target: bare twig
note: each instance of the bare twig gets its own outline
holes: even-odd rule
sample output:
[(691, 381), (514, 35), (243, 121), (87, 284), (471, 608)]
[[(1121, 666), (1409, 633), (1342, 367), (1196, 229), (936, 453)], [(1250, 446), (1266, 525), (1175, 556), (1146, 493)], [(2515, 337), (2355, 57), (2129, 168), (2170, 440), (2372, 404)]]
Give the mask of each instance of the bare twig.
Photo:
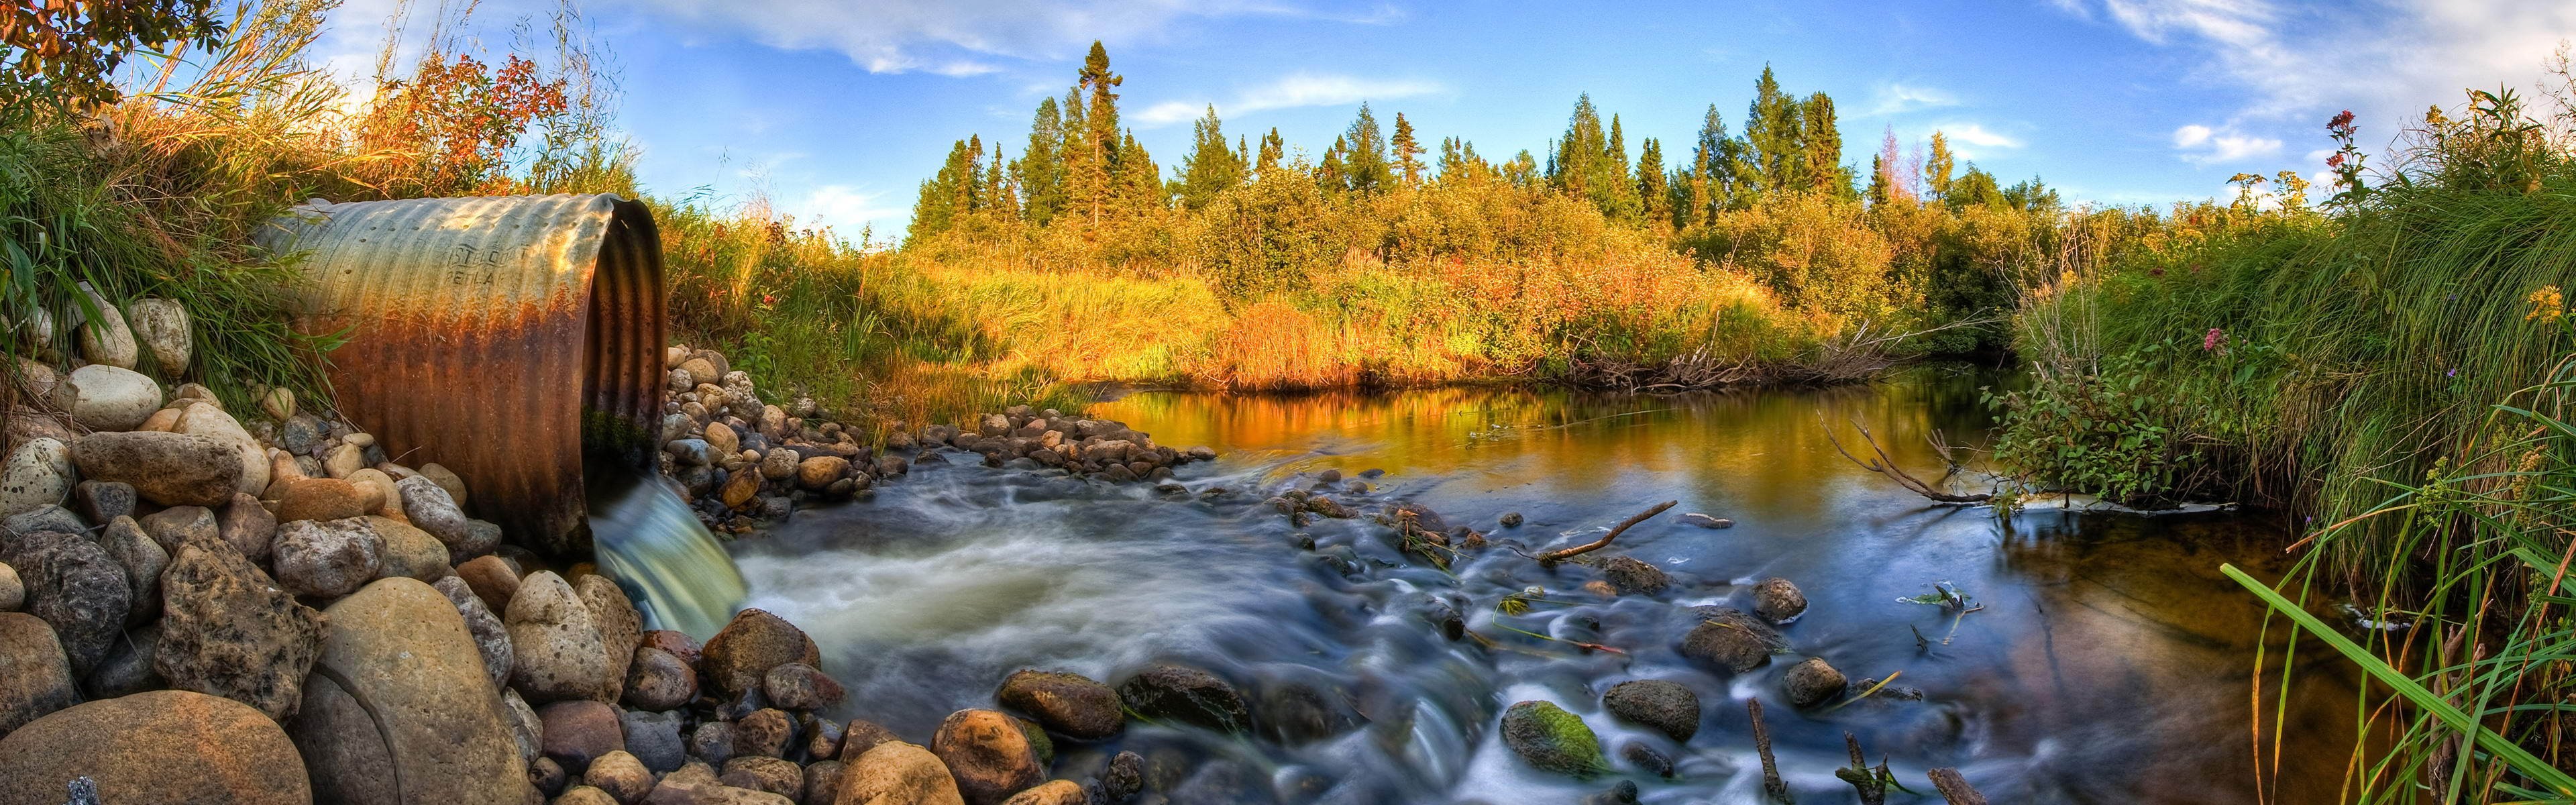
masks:
[(1988, 800), (1973, 788), (1955, 768), (1944, 767), (1929, 770), (1928, 775), (1937, 790), (1949, 805), (1988, 805)]
[(1785, 805), (1792, 805), (1794, 801), (1779, 775), (1768, 731), (1762, 715), (1762, 708), (1758, 698), (1747, 699), (1752, 736), (1763, 767), (1765, 791), (1773, 801)]
[(1864, 460), (1854, 455), (1844, 447), (1830, 426), (1826, 424), (1826, 433), (1837, 452), (1864, 469), (1885, 476), (1907, 490), (1936, 502), (1954, 504), (1978, 504), (1990, 501), (1993, 497), (1989, 492), (1961, 495), (1939, 491), (1928, 484), (1903, 471), (1878, 443), (1869, 429), (1856, 420), (1852, 422), (1876, 456), (1873, 460)]
[(1590, 543), (1540, 554), (1535, 558), (1543, 565), (1552, 565), (1573, 557), (1606, 547), (1625, 530), (1676, 505), (1678, 501), (1665, 501), (1616, 525), (1600, 539)]
[(1851, 767), (1835, 769), (1835, 776), (1854, 786), (1862, 805), (1883, 805), (1889, 774), (1884, 760), (1875, 771), (1867, 766), (1863, 752), (1854, 735), (1847, 731), (1845, 736), (1847, 747), (1852, 763)]

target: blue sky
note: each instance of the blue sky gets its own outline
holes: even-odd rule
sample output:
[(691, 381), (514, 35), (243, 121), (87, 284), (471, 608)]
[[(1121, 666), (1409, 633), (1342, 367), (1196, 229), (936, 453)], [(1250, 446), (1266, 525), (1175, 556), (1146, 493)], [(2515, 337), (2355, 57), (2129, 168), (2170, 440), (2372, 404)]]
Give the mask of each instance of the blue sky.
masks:
[[(872, 224), (881, 239), (903, 227), (917, 183), (937, 167), (953, 141), (977, 133), (1017, 154), (1039, 98), (1062, 95), (1091, 40), (1103, 40), (1120, 74), (1124, 118), (1160, 164), (1177, 165), (1198, 110), (1215, 103), (1230, 136), (1279, 128), (1291, 145), (1319, 155), (1365, 99), (1384, 121), (1400, 110), (1431, 140), (1457, 134), (1497, 158), (1559, 136), (1579, 92), (1622, 118), (1632, 151), (1648, 135), (1683, 153), (1709, 103), (1738, 131), (1754, 79), (1767, 62), (1790, 92), (1834, 95), (1850, 161), (1864, 165), (1888, 127), (1910, 146), (1941, 129), (1966, 156), (2008, 181), (2039, 174), (2074, 200), (2131, 204), (2213, 196), (2238, 171), (2319, 170), (2325, 118), (2347, 107), (2359, 115), (2366, 145), (2382, 145), (2429, 104), (2457, 105), (2463, 87), (2541, 87), (2544, 61), (2576, 32), (2576, 2), (2516, 0), (2300, 3), (2208, 0), (1900, 0), (1839, 4), (1719, 0), (1626, 6), (1574, 3), (1255, 0), (1046, 3), (1033, 0), (592, 0), (584, 10), (621, 67), (621, 126), (642, 151), (641, 176), (652, 193), (678, 197), (703, 188), (729, 203), (764, 197), (775, 209), (852, 234)], [(335, 14), (324, 50), (335, 69), (371, 66), (391, 0), (354, 0)], [(486, 0), (476, 23), (496, 29), (543, 5), (540, 0)]]

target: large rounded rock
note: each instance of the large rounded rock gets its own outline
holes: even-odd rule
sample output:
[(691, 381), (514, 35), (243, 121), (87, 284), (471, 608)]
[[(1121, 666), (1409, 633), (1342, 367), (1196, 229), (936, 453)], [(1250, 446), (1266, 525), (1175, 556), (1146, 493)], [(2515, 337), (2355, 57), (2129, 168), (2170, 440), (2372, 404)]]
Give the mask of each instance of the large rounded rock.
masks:
[(236, 494), (218, 515), (218, 532), (221, 538), (253, 563), (265, 563), (268, 559), (278, 521), (272, 512), (254, 495)]
[(276, 519), (282, 523), (304, 520), (337, 520), (364, 516), (375, 511), (369, 504), (366, 491), (346, 480), (332, 478), (289, 477), (278, 480)]
[(586, 771), (592, 761), (613, 752), (624, 752), (623, 727), (612, 706), (588, 700), (558, 701), (538, 708), (537, 714), (543, 724), (542, 751), (545, 757), (553, 759), (569, 772), (577, 774)]
[[(591, 615), (598, 631), (609, 663), (609, 677), (614, 685), (621, 684), (627, 678), (628, 666), (642, 640), (642, 620), (640, 614), (620, 587), (604, 575), (583, 575), (574, 582), (575, 591)], [(615, 700), (615, 692), (612, 688), (610, 700)]]
[(231, 446), (213, 438), (188, 434), (159, 432), (96, 432), (80, 438), (73, 446), (73, 459), (82, 477), (131, 484), (142, 498), (166, 506), (217, 506), (230, 502), (242, 476), (242, 465)]
[(381, 575), (385, 577), (407, 577), (427, 583), (451, 575), (447, 551), (444, 545), (427, 533), (404, 522), (383, 516), (371, 515), (363, 518), (366, 524), (381, 540)]
[(405, 516), (416, 526), (436, 537), (449, 547), (453, 560), (459, 562), (491, 552), (500, 543), (500, 529), (494, 524), (468, 518), (454, 498), (424, 467), (424, 473), (395, 482)]
[(929, 749), (949, 768), (965, 801), (971, 805), (995, 805), (1044, 779), (1045, 769), (1027, 735), (1013, 718), (999, 711), (971, 709), (959, 711), (945, 719), (934, 735)]
[(186, 372), (190, 365), (192, 328), (189, 316), (184, 306), (173, 300), (153, 297), (131, 301), (126, 312), (129, 328), (146, 353), (150, 354), (166, 376), (177, 376)]
[(1616, 591), (1622, 594), (1638, 594), (1653, 595), (1661, 592), (1670, 586), (1672, 580), (1663, 570), (1653, 565), (1629, 556), (1621, 555), (1609, 559), (1602, 566), (1604, 576)]
[(1586, 778), (1607, 769), (1608, 765), (1594, 732), (1577, 716), (1545, 701), (1522, 701), (1507, 708), (1501, 723), (1501, 734), (1506, 744), (1531, 765), (1545, 771)]
[(14, 516), (59, 503), (66, 499), (78, 480), (70, 447), (62, 441), (49, 438), (36, 438), (19, 443), (0, 464), (0, 517)]
[(782, 757), (786, 754), (794, 738), (795, 722), (783, 711), (772, 708), (763, 708), (744, 717), (734, 723), (734, 756)]
[(1791, 581), (1777, 577), (1765, 578), (1754, 586), (1755, 614), (1775, 624), (1785, 624), (1795, 620), (1807, 608), (1807, 601), (1803, 594)]
[(762, 689), (770, 702), (778, 707), (790, 710), (814, 710), (840, 703), (846, 691), (839, 683), (811, 666), (801, 663), (786, 663), (773, 668), (765, 675)]
[(938, 756), (920, 746), (899, 741), (889, 741), (878, 744), (853, 760), (849, 760), (840, 774), (835, 805), (965, 805), (956, 780)]
[(333, 598), (349, 594), (376, 577), (381, 569), (381, 539), (362, 517), (328, 521), (290, 521), (279, 528), (273, 544), (275, 578), (289, 591), (305, 596)]
[(1613, 685), (1603, 696), (1604, 706), (1619, 718), (1660, 731), (1676, 741), (1687, 742), (1699, 728), (1702, 711), (1695, 693), (1685, 686), (1665, 680), (1630, 680)]
[(805, 788), (803, 771), (792, 761), (768, 757), (735, 757), (725, 764), (720, 780), (729, 786), (765, 792), (791, 798), (801, 796)]
[(71, 706), (80, 700), (68, 660), (51, 627), (36, 617), (20, 613), (0, 612), (0, 737), (40, 717)]
[(666, 713), (635, 710), (629, 710), (619, 715), (625, 750), (639, 759), (647, 768), (657, 772), (666, 772), (678, 769), (686, 762), (686, 745), (682, 737), (683, 715), (676, 712)]
[(1240, 693), (1225, 681), (1203, 670), (1170, 664), (1158, 664), (1147, 668), (1119, 684), (1117, 691), (1127, 708), (1146, 718), (1182, 722), (1225, 732), (1243, 732), (1251, 726), (1249, 708)]
[(26, 611), (50, 625), (60, 641), (74, 673), (85, 676), (105, 655), (110, 643), (123, 629), (130, 605), (130, 591), (125, 570), (100, 545), (84, 536), (49, 531), (23, 534), (10, 541), (10, 551), (3, 557), (20, 575), (26, 591)]
[(551, 571), (540, 571), (524, 578), (508, 606), (505, 621), (516, 656), (511, 684), (534, 704), (572, 699), (615, 701), (622, 680), (610, 675), (612, 666), (595, 620), (572, 587)]
[(129, 608), (125, 625), (134, 626), (160, 618), (162, 611), (161, 575), (172, 561), (166, 549), (130, 517), (117, 517), (102, 532), (98, 542), (108, 556), (124, 569), (129, 591)]
[[(198, 506), (173, 506), (137, 519), (140, 528), (167, 552), (174, 555), (182, 546), (196, 541), (221, 539), (220, 525), (210, 509)], [(256, 555), (264, 557), (270, 553), (270, 546), (262, 545)]]
[(75, 322), (84, 359), (91, 364), (101, 364), (130, 370), (138, 366), (140, 354), (134, 335), (123, 314), (102, 295), (83, 282), (79, 286), (89, 304), (67, 308), (68, 318)]
[(375, 582), (329, 606), (316, 672), (304, 688), (302, 705), (289, 730), (304, 758), (318, 797), (325, 801), (403, 803), (480, 803), (518, 805), (529, 795), (527, 777), (499, 691), (491, 684), (475, 641), (449, 600), (428, 585), (410, 578), (390, 578)]
[(1124, 718), (1118, 693), (1102, 683), (1074, 673), (1021, 670), (1004, 680), (996, 699), (1005, 707), (1028, 714), (1048, 730), (1078, 740), (1104, 740), (1123, 732)]
[(520, 583), (520, 577), (509, 561), (497, 555), (483, 555), (455, 565), (455, 573), (467, 587), (491, 609), (496, 612), (506, 612), (511, 599), (515, 596)]
[(432, 582), (433, 588), (449, 601), (475, 641), (489, 678), (496, 687), (507, 685), (515, 664), (515, 654), (505, 623), (490, 611), (467, 587), (461, 578), (446, 576)]
[[(131, 485), (113, 482), (81, 481), (73, 487), (73, 510), (89, 522), (107, 523), (121, 516), (130, 516), (136, 513), (137, 497)], [(64, 445), (60, 453), (62, 472), (67, 475), (73, 474), (68, 443), (57, 442)]]
[(1741, 673), (1766, 664), (1773, 653), (1786, 647), (1786, 641), (1767, 623), (1736, 609), (1719, 607), (1700, 607), (1701, 623), (1688, 632), (1678, 650), (1682, 656), (1725, 671)]
[(163, 577), (164, 606), (163, 633), (153, 667), (174, 687), (239, 700), (276, 719), (290, 715), (302, 699), (301, 686), (320, 651), (321, 615), (299, 603), (257, 567), (221, 542), (184, 544)]
[(243, 467), (243, 473), (235, 488), (236, 493), (257, 495), (265, 490), (271, 481), (271, 465), (264, 445), (254, 438), (228, 413), (215, 404), (205, 401), (192, 401), (180, 408), (175, 432), (212, 438), (231, 445)]
[(1844, 674), (1821, 658), (1811, 657), (1790, 668), (1783, 678), (1783, 691), (1793, 706), (1808, 707), (1823, 703), (1841, 695), (1847, 687), (1847, 680)]
[(1089, 797), (1081, 785), (1072, 781), (1059, 779), (1025, 790), (1005, 801), (1002, 805), (1090, 805)]
[(701, 684), (709, 684), (728, 697), (759, 689), (769, 670), (785, 663), (796, 662), (819, 668), (821, 664), (819, 649), (811, 638), (789, 622), (761, 609), (747, 607), (739, 613), (702, 648)]
[(55, 409), (66, 413), (83, 426), (98, 431), (128, 431), (140, 426), (163, 402), (162, 390), (150, 377), (129, 369), (94, 363), (72, 371), (53, 389), (51, 403)]
[(656, 782), (651, 771), (632, 754), (624, 751), (612, 751), (593, 760), (581, 777), (584, 784), (599, 789), (625, 805), (635, 805), (651, 792)]
[(821, 491), (846, 476), (849, 466), (848, 460), (837, 456), (824, 455), (807, 458), (800, 462), (797, 469), (798, 484), (810, 491)]
[(706, 426), (702, 437), (707, 443), (713, 457), (720, 461), (728, 459), (741, 451), (741, 442), (736, 433), (727, 425), (721, 422), (714, 422)]
[(62, 805), (69, 782), (84, 777), (94, 782), (98, 802), (119, 805), (309, 805), (313, 799), (305, 767), (285, 733), (263, 713), (231, 700), (184, 691), (156, 691), (73, 706), (39, 719), (0, 739), (0, 805)]
[(633, 653), (623, 693), (623, 702), (629, 707), (652, 711), (673, 710), (687, 705), (696, 698), (697, 680), (695, 671), (686, 663), (666, 650), (649, 646), (640, 646)]

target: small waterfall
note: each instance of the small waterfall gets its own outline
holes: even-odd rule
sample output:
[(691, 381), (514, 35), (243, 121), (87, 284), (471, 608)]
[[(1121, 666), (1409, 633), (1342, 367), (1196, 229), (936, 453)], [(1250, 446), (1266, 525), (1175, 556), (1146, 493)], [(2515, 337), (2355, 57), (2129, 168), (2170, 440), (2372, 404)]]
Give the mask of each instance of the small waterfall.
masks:
[(588, 519), (600, 571), (621, 585), (645, 616), (648, 628), (673, 629), (704, 641), (721, 629), (748, 594), (745, 581), (730, 555), (673, 490), (633, 468), (614, 462), (592, 461), (586, 469)]

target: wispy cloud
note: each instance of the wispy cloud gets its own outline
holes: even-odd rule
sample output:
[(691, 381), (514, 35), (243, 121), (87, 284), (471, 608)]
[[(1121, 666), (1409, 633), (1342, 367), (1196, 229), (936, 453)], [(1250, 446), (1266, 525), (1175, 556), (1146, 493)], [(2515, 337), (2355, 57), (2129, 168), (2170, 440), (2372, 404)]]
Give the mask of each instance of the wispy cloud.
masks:
[(1988, 149), (2013, 149), (2022, 147), (2024, 143), (2018, 139), (1990, 131), (1976, 123), (1951, 123), (1939, 127), (1946, 139)]
[(2230, 130), (2214, 129), (2210, 126), (2194, 124), (2180, 127), (2173, 134), (2172, 143), (2183, 161), (2204, 165), (2233, 162), (2278, 154), (2284, 145), (2281, 140), (2250, 135)]
[[(1446, 90), (1440, 83), (1424, 79), (1382, 79), (1333, 74), (1295, 73), (1272, 82), (1241, 90), (1234, 101), (1214, 103), (1221, 114), (1236, 115), (1286, 108), (1347, 105), (1367, 101), (1380, 101), (1436, 94)], [(1152, 128), (1190, 120), (1202, 114), (1209, 104), (1204, 102), (1165, 101), (1150, 106), (1134, 117), (1140, 127)]]
[(1862, 114), (1873, 116), (1893, 115), (1929, 108), (1956, 106), (1960, 102), (1953, 94), (1938, 88), (1908, 85), (1900, 83), (1885, 83), (1876, 88), (1870, 104)]
[[(845, 184), (829, 184), (814, 188), (796, 207), (796, 211), (810, 217), (811, 222), (847, 230), (844, 234), (856, 236), (858, 227), (877, 221), (899, 220), (908, 215), (908, 210), (888, 202), (886, 191), (871, 191)], [(896, 233), (878, 233), (883, 237)]]
[(1299, 18), (1358, 24), (1383, 24), (1402, 19), (1402, 11), (1381, 3), (1350, 12), (1315, 5), (1257, 0), (1093, 0), (1067, 3), (1044, 0), (775, 0), (646, 0), (639, 4), (693, 25), (733, 29), (769, 46), (787, 49), (825, 49), (839, 51), (867, 70), (880, 73), (925, 72), (962, 77), (997, 72), (1007, 61), (1058, 58), (1074, 54), (1094, 40), (1127, 41), (1152, 38), (1187, 20), (1247, 16)]

